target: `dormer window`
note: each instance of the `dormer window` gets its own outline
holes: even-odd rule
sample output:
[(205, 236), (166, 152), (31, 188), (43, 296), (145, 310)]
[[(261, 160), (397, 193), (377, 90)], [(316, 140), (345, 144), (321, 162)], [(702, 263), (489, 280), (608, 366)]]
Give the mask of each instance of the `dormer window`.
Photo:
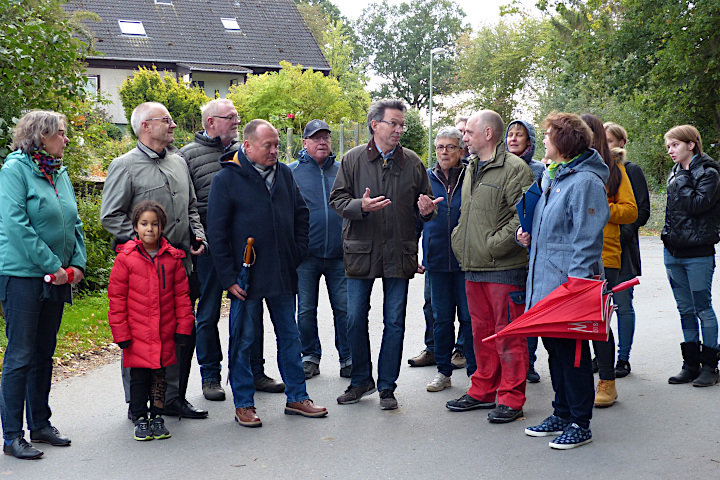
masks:
[(236, 18), (221, 18), (221, 21), (223, 25), (226, 30), (240, 30), (238, 23)]
[(173, 0), (155, 0), (155, 2), (156, 4), (171, 5), (173, 4), (172, 1)]
[(118, 20), (118, 22), (122, 35), (142, 36), (146, 36), (146, 32), (144, 28), (143, 23), (140, 21)]

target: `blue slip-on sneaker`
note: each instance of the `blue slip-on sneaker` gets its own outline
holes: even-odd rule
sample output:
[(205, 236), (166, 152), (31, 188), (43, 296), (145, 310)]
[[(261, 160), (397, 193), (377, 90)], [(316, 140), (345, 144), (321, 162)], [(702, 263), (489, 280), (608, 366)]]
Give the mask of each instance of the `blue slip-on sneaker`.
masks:
[(571, 422), (568, 420), (563, 419), (554, 415), (551, 415), (545, 419), (542, 423), (536, 426), (526, 427), (525, 432), (528, 436), (540, 437), (558, 435), (562, 434)]
[(549, 443), (549, 447), (556, 449), (572, 449), (586, 444), (592, 442), (592, 434), (590, 429), (581, 428), (577, 423), (571, 423), (561, 435)]

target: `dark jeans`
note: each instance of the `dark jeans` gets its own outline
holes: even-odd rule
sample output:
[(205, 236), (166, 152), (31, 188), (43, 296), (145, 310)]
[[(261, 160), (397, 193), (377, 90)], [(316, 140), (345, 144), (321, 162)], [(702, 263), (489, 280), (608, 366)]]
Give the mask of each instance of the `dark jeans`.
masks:
[(5, 316), (8, 343), (4, 355), (2, 377), (0, 384), (0, 416), (2, 420), (3, 434), (4, 439), (9, 440), (24, 436), (23, 425), (23, 410), (26, 410), (27, 425), (30, 431), (40, 430), (50, 425), (51, 410), (48, 401), (51, 384), (53, 364), (52, 357), (55, 351), (57, 335), (60, 326), (64, 305), (62, 301), (41, 300), (43, 289), (43, 278), (7, 277), (6, 289), (0, 289), (0, 298)]
[(581, 356), (580, 367), (576, 368), (574, 364), (576, 349), (576, 340), (572, 339), (554, 338), (543, 337), (543, 343), (549, 355), (549, 365), (553, 389), (555, 393), (555, 398), (553, 402), (554, 414), (559, 417), (575, 423), (584, 428), (589, 428), (595, 398), (594, 381), (589, 345), (589, 341), (581, 340)]
[[(426, 347), (426, 351), (435, 353), (434, 326), (434, 316), (432, 304), (430, 284), (429, 276), (426, 273), (424, 283), (424, 300), (423, 311), (426, 327), (425, 329), (424, 340)], [(465, 342), (468, 337), (468, 343), (472, 343), (472, 336), (470, 327), (468, 330), (468, 336), (465, 335), (465, 327), (462, 322), (459, 322), (458, 333), (454, 345), (454, 350), (464, 354)], [(453, 325), (453, 338), (455, 338), (454, 329)]]
[(533, 366), (537, 359), (536, 353), (538, 345), (538, 337), (527, 337), (528, 348), (529, 356), (529, 366)]
[[(377, 387), (379, 391), (386, 390), (395, 391), (396, 381), (399, 375), (404, 335), (408, 285), (408, 278), (382, 278), (383, 286), (383, 319), (384, 327), (378, 362), (378, 376)], [(349, 279), (347, 280), (348, 290), (348, 330), (351, 347), (352, 361), (351, 385), (355, 387), (366, 385), (372, 378), (372, 366), (368, 325), (368, 315), (370, 307), (370, 296), (375, 279)]]
[[(198, 301), (196, 310), (197, 328), (196, 348), (197, 358), (203, 383), (221, 380), (221, 362), (223, 358), (222, 350), (218, 328), (223, 291), (213, 263), (212, 256), (197, 256), (197, 265), (198, 275), (201, 286), (201, 296)], [(256, 336), (250, 351), (252, 371), (256, 378), (263, 375), (264, 371), (263, 348), (263, 325), (262, 310), (261, 308), (255, 321), (255, 327)]]
[[(295, 315), (295, 295), (281, 295), (265, 298), (277, 339), (277, 356), (278, 366), (283, 380), (286, 386), (285, 391), (289, 403), (304, 401), (309, 398), (305, 388), (305, 376), (302, 368), (301, 355), (301, 348)], [(244, 310), (240, 318), (236, 320), (232, 318), (234, 309), (238, 307), (240, 300), (232, 299), (230, 326), (232, 332), (234, 321), (241, 321), (238, 350), (234, 363), (230, 364), (229, 377), (234, 399), (235, 408), (254, 406), (254, 396), (255, 390), (250, 362), (250, 355), (251, 345), (255, 342), (256, 317), (262, 317), (262, 298), (244, 301)]]
[(317, 315), (320, 277), (324, 275), (333, 315), (335, 331), (335, 345), (339, 355), (340, 366), (344, 367), (351, 364), (351, 354), (349, 342), (347, 336), (347, 282), (342, 258), (321, 258), (310, 255), (297, 267), (298, 281), (298, 325), (302, 347), (303, 361), (310, 361), (319, 365), (322, 354), (322, 350), (318, 333), (318, 320)]
[[(129, 368), (130, 372), (130, 409), (132, 421), (134, 421), (142, 417), (149, 418), (158, 415), (158, 406), (154, 403), (157, 400), (164, 405), (164, 390), (167, 385), (165, 378), (165, 368), (156, 369), (144, 368)], [(155, 383), (156, 389), (162, 398), (151, 398), (151, 390)], [(147, 416), (149, 411), (150, 417)]]
[[(610, 319), (608, 319), (608, 326), (609, 336), (607, 341), (593, 341), (593, 346), (598, 366), (598, 375), (600, 380), (615, 380), (615, 342), (613, 332), (610, 325)], [(618, 284), (619, 269), (609, 268), (605, 268), (605, 277), (608, 283), (608, 287), (612, 288)]]
[[(426, 278), (430, 280), (432, 301), (434, 317), (435, 358), (437, 365), (438, 371), (444, 375), (448, 376), (452, 374), (453, 367), (451, 360), (455, 342), (454, 321), (456, 312), (462, 329), (467, 332), (472, 332), (472, 327), (465, 287), (465, 273), (461, 271), (455, 272), (426, 272)], [(467, 362), (467, 373), (469, 377), (476, 371), (476, 365), (472, 335), (468, 335), (469, 340), (463, 347)]]

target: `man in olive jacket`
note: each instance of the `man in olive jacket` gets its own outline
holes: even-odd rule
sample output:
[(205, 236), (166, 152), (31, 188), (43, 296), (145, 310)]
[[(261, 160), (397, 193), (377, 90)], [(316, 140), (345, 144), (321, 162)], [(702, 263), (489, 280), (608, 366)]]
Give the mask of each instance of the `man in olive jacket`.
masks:
[(473, 115), (467, 122), (464, 139), (471, 155), (463, 183), (461, 213), (458, 225), (452, 232), (452, 248), (461, 267), (466, 273), (466, 290), (471, 317), (477, 369), (472, 376), (472, 385), (467, 394), (456, 400), (448, 401), (446, 407), (452, 411), (467, 411), (480, 408), (493, 409), (487, 417), (491, 423), (508, 423), (523, 415), (528, 352), (526, 339), (522, 337), (503, 337), (483, 343), (482, 339), (495, 333), (524, 312), (524, 288), (526, 279), (527, 251), (515, 242), (515, 232), (520, 224), (515, 206), (521, 197), (524, 189), (533, 183), (533, 174), (525, 161), (506, 151), (503, 140), (504, 126), (502, 119), (495, 111), (483, 110)]
[(339, 404), (356, 403), (361, 397), (377, 391), (372, 373), (368, 327), (368, 316), (371, 292), (375, 278), (383, 278), (384, 304), (384, 327), (382, 344), (379, 356), (377, 388), (380, 392), (380, 405), (382, 409), (397, 409), (394, 392), (399, 374), (404, 334), (405, 314), (409, 280), (418, 270), (418, 243), (415, 230), (415, 221), (418, 216), (424, 221), (430, 221), (436, 214), (436, 204), (443, 199), (432, 200), (427, 194), (432, 192), (425, 167), (414, 152), (399, 145), (400, 137), (405, 130), (405, 104), (396, 100), (380, 100), (371, 105), (366, 119), (372, 137), (369, 143), (350, 150), (344, 157), (332, 189), (329, 201), (334, 210), (343, 217), (343, 247), (348, 293), (348, 333), (353, 361), (350, 386), (337, 400)]

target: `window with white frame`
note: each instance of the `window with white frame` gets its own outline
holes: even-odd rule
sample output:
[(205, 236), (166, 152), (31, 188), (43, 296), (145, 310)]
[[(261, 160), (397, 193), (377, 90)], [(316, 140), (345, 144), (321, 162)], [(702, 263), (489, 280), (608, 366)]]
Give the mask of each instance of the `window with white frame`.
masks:
[(117, 20), (122, 34), (126, 35), (141, 36), (146, 36), (146, 32), (142, 22), (141, 21)]
[(221, 18), (221, 21), (223, 25), (226, 30), (240, 30), (238, 23), (236, 18)]

